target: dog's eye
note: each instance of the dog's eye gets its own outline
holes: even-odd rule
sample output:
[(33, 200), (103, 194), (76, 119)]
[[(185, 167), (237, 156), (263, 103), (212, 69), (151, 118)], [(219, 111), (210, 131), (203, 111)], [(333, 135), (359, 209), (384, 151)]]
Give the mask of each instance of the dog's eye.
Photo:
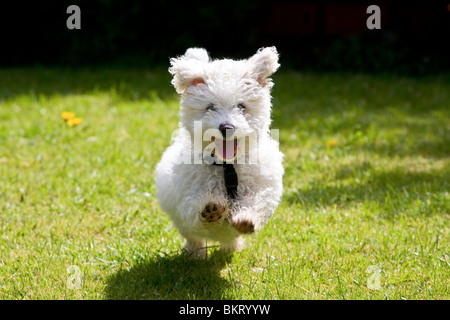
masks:
[(211, 111), (216, 111), (217, 109), (215, 105), (211, 104), (209, 104), (206, 108), (206, 110)]
[(244, 111), (246, 107), (242, 104), (238, 104), (237, 107), (239, 109), (242, 111)]

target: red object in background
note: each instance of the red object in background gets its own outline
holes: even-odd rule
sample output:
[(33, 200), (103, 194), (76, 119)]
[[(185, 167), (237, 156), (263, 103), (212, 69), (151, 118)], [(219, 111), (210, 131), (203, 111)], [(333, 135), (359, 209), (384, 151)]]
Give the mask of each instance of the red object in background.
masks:
[(302, 35), (313, 34), (317, 32), (316, 28), (317, 22), (317, 5), (308, 3), (272, 3), (270, 6), (270, 17), (266, 25), (266, 31), (277, 34), (293, 34)]
[[(368, 6), (362, 5), (346, 5), (330, 4), (325, 6), (325, 34), (357, 34), (367, 30), (366, 21), (369, 16), (366, 12)], [(381, 12), (383, 16), (383, 11), (381, 11)]]

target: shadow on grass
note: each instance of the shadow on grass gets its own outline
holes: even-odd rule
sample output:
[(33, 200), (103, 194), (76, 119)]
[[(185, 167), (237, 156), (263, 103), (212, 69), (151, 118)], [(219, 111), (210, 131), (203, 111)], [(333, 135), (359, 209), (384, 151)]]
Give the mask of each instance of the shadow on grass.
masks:
[(198, 260), (190, 258), (184, 254), (160, 256), (155, 257), (147, 261), (144, 261), (132, 267), (128, 270), (121, 270), (107, 279), (106, 299), (131, 299), (135, 300), (144, 299), (169, 299), (174, 300), (183, 299), (199, 299), (203, 300), (216, 299), (227, 299), (226, 293), (226, 289), (231, 284), (220, 276), (220, 272), (231, 259), (231, 255), (218, 250), (214, 250), (206, 260), (200, 259)]
[[(379, 206), (379, 216), (389, 219), (400, 213), (411, 215), (429, 216), (436, 214), (446, 214), (448, 210), (448, 199), (446, 195), (449, 186), (447, 181), (450, 181), (450, 171), (446, 169), (420, 172), (414, 172), (400, 168), (379, 172), (370, 172), (370, 164), (364, 163), (362, 165), (344, 166), (338, 170), (332, 184), (326, 184), (322, 181), (312, 181), (303, 187), (285, 194), (284, 198), (289, 204), (299, 203), (311, 208), (332, 207), (336, 205), (341, 208), (354, 207), (356, 203), (366, 203), (370, 205)], [(364, 176), (368, 170), (368, 176)]]
[(279, 74), (273, 92), (273, 127), (292, 134), (280, 134), (280, 144), (299, 145), (312, 138), (319, 139), (319, 143), (334, 137), (339, 137), (341, 145), (356, 151), (360, 150), (374, 153), (384, 156), (421, 156), (431, 159), (446, 159), (450, 153), (449, 132), (447, 128), (449, 99), (448, 90), (449, 80), (447, 75), (437, 79), (423, 78), (406, 78), (391, 76), (351, 74), (324, 74), (292, 73), (287, 72)]
[(8, 79), (7, 83), (0, 80), (0, 100), (16, 99), (18, 96), (25, 95), (31, 96), (37, 99), (42, 96), (60, 96), (73, 95), (96, 94), (103, 92), (108, 93), (112, 99), (127, 100), (152, 99), (156, 96), (164, 101), (177, 97), (176, 93), (171, 84), (171, 77), (167, 69), (163, 68), (132, 69), (118, 67), (102, 68), (93, 69), (89, 68), (44, 68), (36, 67), (29, 68), (0, 69), (0, 78)]

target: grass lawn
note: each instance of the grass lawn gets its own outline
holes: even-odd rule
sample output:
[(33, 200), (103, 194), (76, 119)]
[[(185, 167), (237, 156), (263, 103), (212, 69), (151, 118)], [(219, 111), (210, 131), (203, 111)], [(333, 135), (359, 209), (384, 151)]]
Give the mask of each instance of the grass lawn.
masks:
[[(285, 155), (284, 199), (266, 227), (258, 234), (248, 238), (246, 249), (233, 255), (225, 255), (212, 242), (207, 261), (191, 261), (180, 255), (184, 241), (158, 206), (153, 180), (155, 166), (178, 124), (178, 100), (166, 70), (113, 69), (77, 70), (36, 68), (0, 70), (0, 299), (450, 299), (450, 164), (450, 75), (420, 78), (380, 75), (298, 73), (282, 70), (275, 74), (273, 128), (280, 129), (280, 146)], [(84, 120), (71, 128), (61, 118), (62, 111), (71, 111)]]

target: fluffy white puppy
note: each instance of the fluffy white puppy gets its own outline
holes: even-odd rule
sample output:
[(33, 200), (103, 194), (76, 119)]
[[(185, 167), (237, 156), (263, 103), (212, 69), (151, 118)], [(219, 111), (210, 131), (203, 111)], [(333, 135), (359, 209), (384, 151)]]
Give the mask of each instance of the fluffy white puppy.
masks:
[(283, 156), (279, 149), (277, 139), (273, 139), (270, 131), (271, 115), (271, 98), (270, 91), (273, 85), (270, 76), (279, 68), (278, 55), (275, 47), (261, 49), (249, 59), (239, 61), (227, 59), (211, 60), (205, 49), (189, 48), (183, 56), (170, 59), (171, 65), (169, 71), (173, 76), (172, 84), (180, 95), (180, 128), (156, 168), (156, 181), (157, 195), (161, 208), (168, 213), (174, 225), (186, 240), (185, 249), (196, 257), (206, 257), (206, 239), (218, 241), (225, 250), (240, 250), (244, 243), (243, 235), (256, 232), (264, 226), (273, 214), (282, 196)]

